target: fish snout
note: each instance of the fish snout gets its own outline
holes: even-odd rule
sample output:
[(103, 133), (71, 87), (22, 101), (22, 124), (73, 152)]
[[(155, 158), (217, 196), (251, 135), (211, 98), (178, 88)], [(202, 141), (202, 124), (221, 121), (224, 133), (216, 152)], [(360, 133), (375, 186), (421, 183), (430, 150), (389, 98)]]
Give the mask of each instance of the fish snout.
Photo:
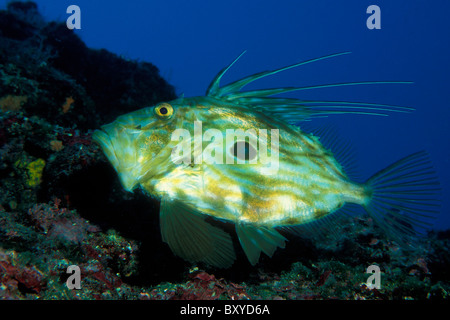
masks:
[(136, 177), (137, 163), (137, 149), (133, 140), (133, 136), (127, 133), (123, 127), (111, 124), (103, 126), (101, 129), (95, 131), (92, 139), (100, 145), (104, 153), (118, 174), (121, 183), (124, 189), (131, 192), (138, 182)]
[(115, 169), (118, 165), (118, 160), (115, 154), (113, 145), (111, 140), (107, 132), (106, 132), (102, 129), (98, 129), (100, 130), (95, 130), (92, 137), (93, 141), (99, 144), (102, 149), (102, 150)]

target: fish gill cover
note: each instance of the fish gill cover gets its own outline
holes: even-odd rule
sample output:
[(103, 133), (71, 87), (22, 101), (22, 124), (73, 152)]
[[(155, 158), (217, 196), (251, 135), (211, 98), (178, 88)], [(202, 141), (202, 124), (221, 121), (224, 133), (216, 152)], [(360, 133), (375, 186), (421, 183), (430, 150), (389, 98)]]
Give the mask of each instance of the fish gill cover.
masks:
[[(221, 299), (350, 299), (449, 299), (450, 275), (448, 267), (450, 262), (449, 231), (430, 232), (412, 248), (402, 248), (388, 237), (369, 217), (347, 217), (339, 234), (323, 238), (305, 238), (284, 234), (288, 241), (285, 249), (276, 251), (271, 259), (263, 254), (254, 267), (248, 262), (244, 251), (236, 246), (236, 261), (229, 269), (221, 269), (202, 264), (193, 264), (176, 257), (162, 240), (159, 228), (159, 202), (139, 191), (131, 193), (126, 192), (99, 147), (92, 140), (93, 130), (123, 114), (176, 98), (173, 87), (160, 76), (157, 68), (150, 63), (126, 60), (108, 51), (90, 49), (63, 23), (45, 21), (34, 2), (11, 2), (0, 14), (0, 281), (0, 299), (134, 299), (166, 300)], [(70, 265), (80, 266), (82, 276), (82, 290), (71, 290), (66, 284), (67, 270)], [(367, 267), (376, 264), (383, 271), (383, 285), (377, 289), (367, 287)], [(239, 242), (235, 233), (230, 233), (234, 244)]]

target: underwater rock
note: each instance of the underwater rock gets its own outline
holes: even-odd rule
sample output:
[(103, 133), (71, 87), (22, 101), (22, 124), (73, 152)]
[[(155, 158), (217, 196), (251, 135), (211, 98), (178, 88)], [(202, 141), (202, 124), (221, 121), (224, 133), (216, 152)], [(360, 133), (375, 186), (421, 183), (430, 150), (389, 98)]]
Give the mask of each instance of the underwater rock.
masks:
[(159, 75), (159, 70), (151, 63), (134, 61), (120, 57), (106, 50), (96, 50), (88, 48), (79, 37), (62, 22), (46, 22), (38, 12), (36, 4), (32, 2), (10, 2), (5, 10), (0, 11), (0, 104), (3, 112), (7, 110), (16, 112), (23, 111), (27, 116), (36, 115), (46, 119), (52, 123), (67, 127), (76, 127), (83, 130), (92, 129), (117, 117), (118, 115), (166, 100), (175, 99), (174, 88)]

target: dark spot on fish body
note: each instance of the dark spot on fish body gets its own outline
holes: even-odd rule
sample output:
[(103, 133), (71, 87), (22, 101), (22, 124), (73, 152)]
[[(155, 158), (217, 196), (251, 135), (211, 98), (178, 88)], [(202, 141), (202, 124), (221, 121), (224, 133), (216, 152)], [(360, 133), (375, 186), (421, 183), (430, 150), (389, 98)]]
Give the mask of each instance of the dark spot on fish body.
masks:
[(241, 160), (246, 160), (246, 161), (255, 159), (257, 154), (256, 150), (251, 144), (246, 141), (237, 141), (230, 149), (230, 153), (235, 157)]

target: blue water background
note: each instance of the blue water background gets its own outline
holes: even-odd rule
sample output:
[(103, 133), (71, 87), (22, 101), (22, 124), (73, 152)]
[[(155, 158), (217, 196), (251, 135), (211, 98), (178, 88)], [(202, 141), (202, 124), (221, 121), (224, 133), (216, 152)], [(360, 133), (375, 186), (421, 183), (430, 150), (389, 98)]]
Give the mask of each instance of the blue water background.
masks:
[[(217, 72), (243, 51), (248, 51), (224, 78), (224, 84), (250, 74), (337, 52), (352, 51), (351, 55), (343, 56), (311, 64), (261, 80), (247, 88), (312, 85), (341, 82), (382, 80), (413, 81), (414, 84), (359, 86), (302, 91), (291, 95), (303, 99), (361, 101), (414, 107), (416, 111), (410, 114), (396, 114), (386, 117), (339, 115), (315, 121), (319, 125), (333, 123), (339, 130), (341, 138), (350, 140), (355, 148), (361, 176), (366, 178), (405, 155), (421, 150), (429, 152), (442, 184), (443, 205), (441, 214), (436, 222), (435, 229), (450, 228), (450, 142), (449, 122), (450, 118), (450, 27), (448, 23), (449, 0), (370, 1), (358, 0), (333, 1), (329, 0), (299, 1), (228, 0), (224, 1), (165, 1), (60, 0), (36, 0), (40, 10), (47, 20), (65, 21), (68, 16), (66, 9), (71, 3), (81, 7), (81, 30), (75, 31), (90, 48), (105, 48), (126, 58), (152, 62), (160, 69), (161, 75), (176, 87), (177, 93), (187, 96), (204, 95), (206, 88)], [(381, 8), (381, 30), (370, 30), (366, 27), (367, 7), (373, 4)], [(7, 1), (1, 0), (0, 7), (5, 8)]]

